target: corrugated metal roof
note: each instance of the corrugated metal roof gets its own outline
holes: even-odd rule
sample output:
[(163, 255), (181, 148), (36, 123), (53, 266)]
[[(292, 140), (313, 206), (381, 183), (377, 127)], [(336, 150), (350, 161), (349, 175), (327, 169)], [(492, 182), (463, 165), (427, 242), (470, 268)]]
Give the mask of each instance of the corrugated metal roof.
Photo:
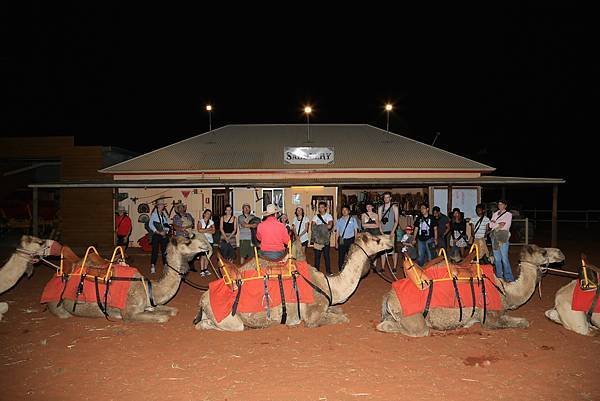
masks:
[[(201, 134), (101, 170), (101, 172), (115, 174), (131, 172), (142, 173), (160, 173), (171, 172), (225, 170), (270, 170), (317, 169), (321, 170), (348, 169), (443, 170), (463, 170), (487, 172), (494, 171), (492, 167), (417, 141), (368, 125), (310, 125), (310, 142), (307, 142), (307, 127), (304, 123), (293, 125), (230, 125)], [(288, 164), (284, 162), (284, 150), (285, 146), (296, 147), (308, 146), (315, 147), (333, 147), (335, 151), (335, 163), (319, 165), (309, 164)]]
[(146, 188), (157, 187), (170, 188), (231, 187), (282, 187), (315, 185), (353, 187), (358, 188), (422, 186), (473, 185), (543, 185), (565, 184), (565, 180), (558, 178), (501, 177), (497, 176), (483, 176), (474, 178), (368, 178), (370, 179), (360, 178), (329, 179), (308, 177), (295, 179), (263, 179), (249, 184), (247, 180), (238, 180), (232, 179), (226, 180), (212, 179), (148, 180), (96, 181), (70, 181), (35, 184), (30, 184), (29, 187), (46, 188), (74, 188), (99, 187), (122, 188)]

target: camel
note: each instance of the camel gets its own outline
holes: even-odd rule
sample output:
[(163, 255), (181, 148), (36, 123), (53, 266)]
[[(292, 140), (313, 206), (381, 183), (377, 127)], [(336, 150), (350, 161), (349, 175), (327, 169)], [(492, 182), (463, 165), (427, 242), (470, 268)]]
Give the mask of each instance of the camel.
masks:
[[(600, 327), (600, 313), (594, 313), (588, 314), (588, 311), (573, 310), (572, 306), (574, 292), (579, 284), (581, 279), (573, 280), (558, 290), (555, 296), (555, 303), (553, 308), (545, 312), (546, 317), (568, 329), (582, 335), (598, 335)], [(583, 269), (586, 270), (581, 281), (589, 283), (591, 292), (595, 287), (594, 296), (597, 296), (600, 275), (600, 269), (595, 266), (587, 264), (585, 256), (582, 254)], [(594, 298), (591, 302), (594, 303)]]
[[(309, 280), (324, 292), (331, 295), (331, 307), (325, 295), (317, 291), (314, 292), (314, 303), (309, 304), (301, 303), (299, 317), (296, 303), (286, 302), (288, 316), (285, 324), (289, 326), (298, 325), (302, 320), (309, 328), (332, 324), (347, 323), (349, 320), (338, 305), (346, 302), (356, 289), (361, 278), (369, 272), (370, 266), (369, 259), (394, 246), (388, 235), (375, 236), (368, 233), (361, 233), (356, 238), (355, 243), (351, 246), (342, 272), (338, 274), (328, 278), (321, 272), (309, 265), (310, 276)], [(237, 313), (234, 317), (230, 314), (219, 323), (215, 319), (211, 307), (209, 290), (202, 295), (200, 302), (200, 309), (195, 322), (195, 328), (199, 330), (215, 329), (225, 331), (242, 331), (246, 328), (265, 328), (280, 322), (282, 314), (281, 304), (270, 309), (270, 318), (265, 311), (254, 313)], [(301, 246), (299, 251), (295, 251), (301, 255)], [(330, 293), (328, 287), (328, 281), (331, 289)], [(260, 260), (261, 266), (264, 260)]]
[[(189, 269), (188, 262), (201, 252), (209, 252), (209, 258), (213, 248), (204, 235), (195, 234), (193, 239), (187, 239), (183, 237), (175, 237), (171, 239), (167, 248), (167, 262), (169, 266), (164, 267), (162, 276), (159, 280), (132, 281), (127, 294), (127, 300), (125, 309), (119, 309), (108, 307), (107, 312), (111, 318), (121, 318), (125, 321), (134, 321), (156, 323), (164, 323), (177, 314), (177, 308), (164, 305), (174, 297), (178, 290), (183, 276)], [(68, 318), (72, 316), (93, 317), (105, 317), (96, 303), (78, 303), (74, 313), (73, 310), (73, 301), (64, 298), (62, 302), (48, 302), (47, 305), (50, 311), (59, 318)], [(152, 307), (146, 289), (147, 281), (151, 282), (152, 296), (157, 306)], [(138, 272), (132, 277), (139, 280), (143, 276)]]
[[(39, 257), (48, 256), (55, 241), (42, 239), (24, 234), (21, 238), (19, 246), (0, 270), (0, 295), (15, 285), (22, 275), (26, 273), (30, 277), (33, 272), (33, 264), (37, 262)], [(0, 302), (0, 320), (2, 320), (2, 316), (8, 309), (8, 304), (5, 302)]]
[[(459, 322), (460, 308), (439, 308), (431, 309), (425, 318), (421, 313), (403, 317), (401, 305), (396, 293), (393, 289), (384, 296), (382, 307), (382, 321), (377, 325), (377, 330), (390, 333), (400, 333), (407, 336), (416, 337), (428, 336), (431, 328), (437, 330), (450, 330), (463, 327), (467, 328), (479, 322), (484, 327), (489, 329), (510, 328), (525, 328), (529, 326), (529, 322), (524, 318), (507, 316), (506, 311), (516, 309), (528, 301), (532, 295), (541, 277), (540, 267), (544, 265), (564, 261), (564, 254), (557, 248), (542, 248), (535, 245), (528, 245), (523, 247), (520, 258), (520, 274), (517, 280), (513, 282), (507, 282), (496, 277), (490, 278), (505, 293), (500, 295), (503, 310), (497, 311), (487, 311), (485, 322), (483, 322), (483, 311), (478, 307), (473, 315)], [(467, 308), (463, 308), (463, 316), (468, 316)]]

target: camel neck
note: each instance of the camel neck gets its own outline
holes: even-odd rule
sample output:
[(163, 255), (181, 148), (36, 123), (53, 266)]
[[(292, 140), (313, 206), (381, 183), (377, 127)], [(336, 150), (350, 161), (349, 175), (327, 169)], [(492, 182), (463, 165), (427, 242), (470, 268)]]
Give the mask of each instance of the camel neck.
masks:
[(523, 262), (519, 263), (520, 269), (519, 277), (513, 282), (504, 284), (506, 296), (506, 301), (508, 309), (514, 309), (528, 301), (535, 290), (538, 274), (538, 266), (529, 262)]
[(368, 260), (367, 255), (356, 245), (352, 245), (349, 253), (341, 273), (329, 279), (332, 292), (332, 304), (339, 304), (344, 302), (353, 294), (357, 287), (362, 275)]
[(23, 275), (27, 269), (29, 262), (28, 258), (15, 252), (12, 255), (6, 263), (0, 270), (0, 294), (7, 290), (11, 288), (19, 279)]
[(172, 268), (168, 266), (164, 266), (163, 276), (156, 282), (153, 281), (153, 293), (154, 299), (157, 304), (166, 304), (174, 297), (178, 290), (181, 282), (181, 275), (176, 271), (174, 269), (180, 270), (183, 263), (185, 263), (182, 256), (178, 254), (171, 244), (169, 244), (167, 250), (167, 262)]

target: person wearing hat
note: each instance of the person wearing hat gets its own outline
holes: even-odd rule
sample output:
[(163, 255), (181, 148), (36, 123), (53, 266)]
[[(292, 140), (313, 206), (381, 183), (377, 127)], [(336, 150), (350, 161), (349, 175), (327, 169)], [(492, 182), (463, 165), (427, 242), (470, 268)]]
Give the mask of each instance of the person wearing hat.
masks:
[(192, 230), (195, 226), (195, 222), (193, 216), (187, 212), (187, 205), (180, 202), (175, 205), (175, 215), (173, 218), (173, 232), (175, 236), (182, 236), (186, 238), (190, 238), (191, 236)]
[(117, 239), (115, 244), (118, 246), (123, 246), (125, 252), (127, 250), (129, 243), (129, 239), (132, 229), (132, 223), (130, 217), (127, 215), (125, 206), (121, 205), (118, 208), (118, 212), (115, 218), (115, 231)]
[(492, 239), (492, 243), (494, 258), (496, 276), (503, 279), (508, 282), (514, 281), (512, 270), (509, 259), (509, 245), (510, 229), (512, 221), (512, 214), (507, 209), (507, 204), (506, 200), (502, 199), (498, 201), (498, 210), (492, 216), (489, 226), (491, 231), (490, 235)]
[(151, 242), (152, 246), (151, 261), (151, 272), (152, 274), (156, 273), (156, 264), (158, 257), (158, 250), (160, 246), (163, 264), (163, 265), (167, 265), (166, 254), (167, 246), (169, 241), (168, 236), (170, 231), (169, 222), (169, 217), (165, 210), (165, 204), (164, 200), (160, 199), (156, 201), (156, 206), (150, 217), (149, 226), (152, 233), (152, 238)]
[(257, 217), (251, 213), (251, 205), (245, 202), (242, 206), (242, 214), (238, 218), (239, 229), (240, 249), (240, 263), (243, 264), (246, 259), (253, 257), (254, 253), (252, 239), (252, 229), (257, 228), (258, 224), (252, 224), (249, 222)]
[(263, 257), (274, 260), (282, 258), (286, 253), (286, 247), (290, 240), (288, 231), (282, 223), (278, 221), (277, 216), (278, 210), (277, 206), (273, 204), (269, 204), (263, 214), (264, 220), (257, 226), (257, 238), (261, 244), (261, 248), (260, 252)]

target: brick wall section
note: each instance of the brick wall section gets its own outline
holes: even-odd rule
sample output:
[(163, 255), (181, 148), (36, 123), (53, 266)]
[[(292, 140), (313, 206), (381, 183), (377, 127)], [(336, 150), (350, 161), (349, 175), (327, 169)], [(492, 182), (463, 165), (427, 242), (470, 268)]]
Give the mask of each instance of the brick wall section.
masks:
[(74, 147), (74, 137), (7, 137), (5, 138), (0, 138), (0, 157), (11, 158), (59, 158)]
[(112, 189), (108, 188), (64, 188), (61, 193), (61, 233), (63, 243), (73, 247), (83, 247), (94, 245), (104, 249), (113, 247), (114, 215)]

